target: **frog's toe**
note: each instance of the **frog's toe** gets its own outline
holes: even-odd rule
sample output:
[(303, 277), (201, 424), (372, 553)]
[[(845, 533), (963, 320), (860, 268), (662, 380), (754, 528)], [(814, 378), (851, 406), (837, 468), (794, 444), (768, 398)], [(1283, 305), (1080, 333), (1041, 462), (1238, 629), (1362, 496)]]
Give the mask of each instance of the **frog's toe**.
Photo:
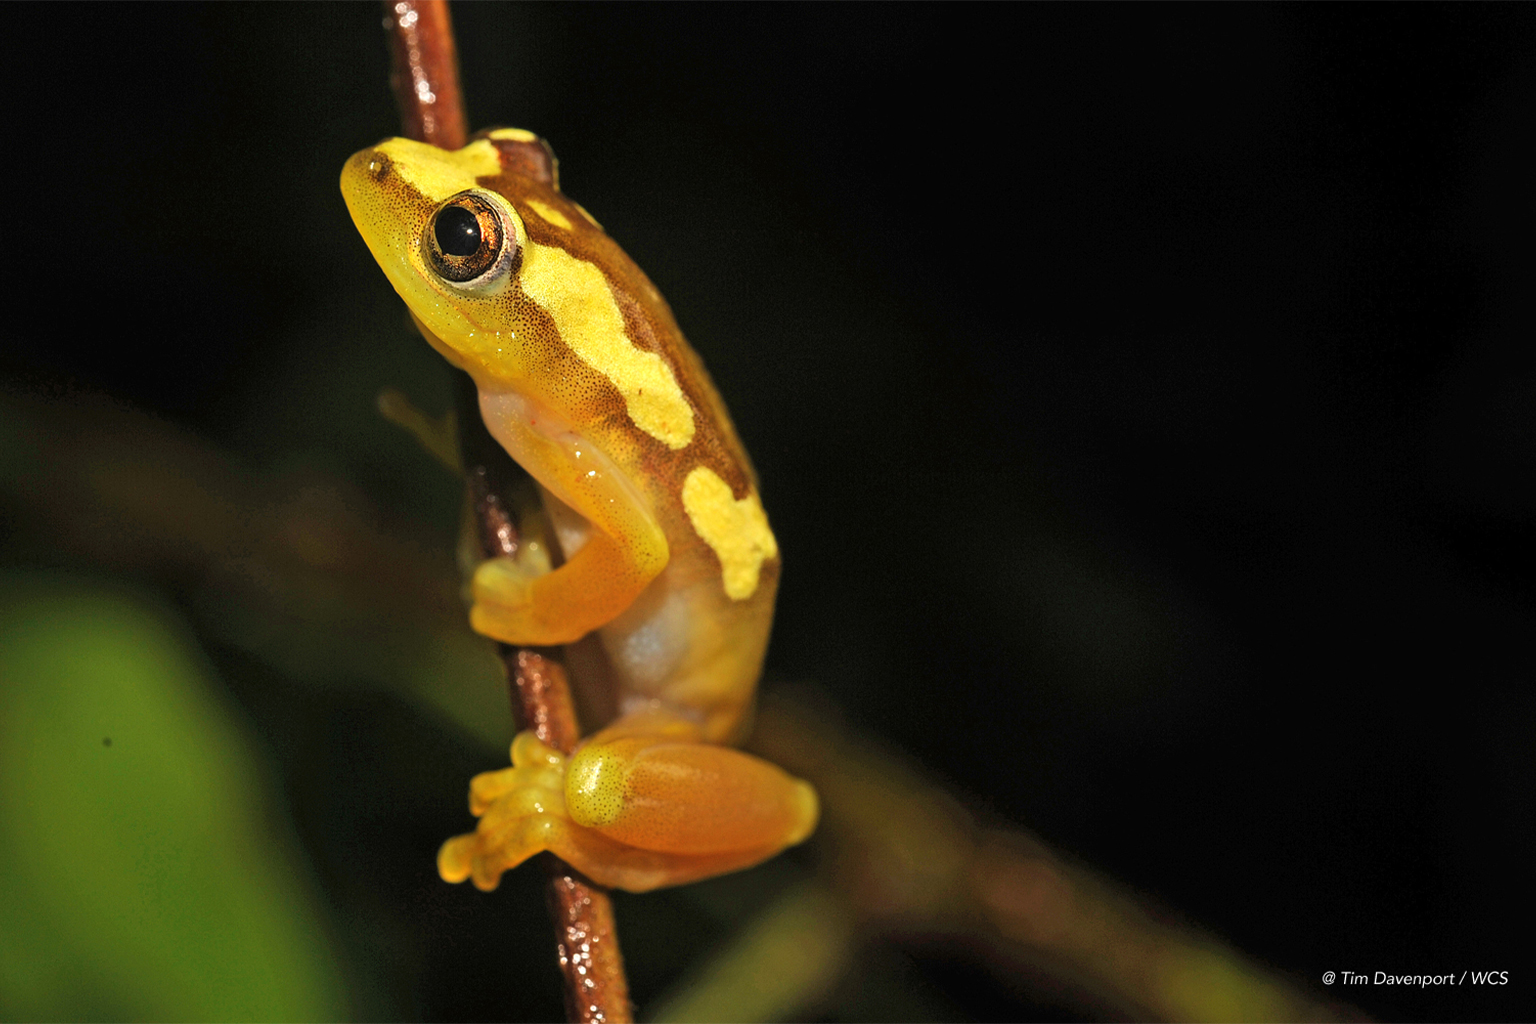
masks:
[(443, 844), (438, 855), (438, 871), (445, 881), (456, 884), (469, 878), (480, 890), (489, 891), (497, 887), (503, 873), (517, 866), (535, 854), (556, 845), (556, 835), (564, 822), (552, 815), (536, 813), (520, 815), (516, 814), (483, 817), (477, 832), (452, 838)]
[(519, 733), (512, 746), (513, 767), (477, 775), (470, 785), (470, 811), (481, 819), (475, 832), (450, 839), (441, 848), (438, 858), (439, 873), (447, 881), (455, 883), (470, 879), (482, 890), (495, 889), (502, 874), (536, 853), (553, 847), (559, 840), (558, 832), (567, 822), (564, 795), (565, 757), (538, 741), (531, 732)]
[(437, 861), (440, 876), (443, 880), (453, 884), (461, 883), (470, 877), (474, 870), (478, 844), (476, 834), (468, 834), (454, 837), (445, 842), (439, 850)]

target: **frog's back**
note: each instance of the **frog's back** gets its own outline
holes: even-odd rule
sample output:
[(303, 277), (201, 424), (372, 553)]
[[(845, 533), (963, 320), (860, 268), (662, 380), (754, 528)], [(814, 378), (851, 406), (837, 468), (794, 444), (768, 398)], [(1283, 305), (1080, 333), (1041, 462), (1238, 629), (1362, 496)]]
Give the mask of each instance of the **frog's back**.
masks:
[[(606, 279), (624, 336), (607, 347), (589, 340), (582, 368), (568, 367), (571, 417), (589, 424), (587, 432), (644, 492), (670, 544), (669, 564), (628, 610), (599, 632), (627, 702), (652, 699), (703, 716), (710, 738), (726, 739), (735, 732), (751, 702), (769, 637), (780, 566), (777, 546), (762, 510), (755, 471), (703, 362), (684, 337), (667, 302), (645, 274), (581, 206), (561, 193), (554, 178), (508, 170), (477, 182), (503, 195), (523, 218), (534, 261), (552, 256), (563, 267), (572, 259), (598, 268)], [(600, 338), (599, 316), (588, 309), (572, 309), (552, 294), (544, 307), (568, 322), (547, 325), (563, 338)], [(519, 274), (526, 287), (540, 287), (528, 260)], [(662, 367), (633, 355), (653, 354)]]

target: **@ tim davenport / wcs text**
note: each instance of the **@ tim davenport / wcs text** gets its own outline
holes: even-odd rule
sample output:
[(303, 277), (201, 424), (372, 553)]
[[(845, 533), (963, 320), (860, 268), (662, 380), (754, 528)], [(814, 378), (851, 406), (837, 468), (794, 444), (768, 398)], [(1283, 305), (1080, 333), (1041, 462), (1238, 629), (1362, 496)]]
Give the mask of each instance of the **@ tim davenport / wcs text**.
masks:
[(1385, 971), (1357, 972), (1347, 970), (1337, 973), (1330, 971), (1324, 972), (1322, 980), (1325, 985), (1332, 985), (1336, 979), (1343, 985), (1430, 987), (1441, 986), (1457, 986), (1466, 984), (1502, 986), (1509, 983), (1509, 971), (1479, 971), (1465, 970), (1459, 973), (1435, 974), (1391, 974)]

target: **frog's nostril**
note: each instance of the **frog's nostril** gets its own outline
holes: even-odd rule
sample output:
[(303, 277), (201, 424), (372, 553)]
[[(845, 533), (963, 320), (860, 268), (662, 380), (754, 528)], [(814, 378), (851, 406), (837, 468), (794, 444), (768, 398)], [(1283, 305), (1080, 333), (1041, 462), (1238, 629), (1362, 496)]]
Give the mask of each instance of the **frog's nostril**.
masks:
[(382, 153), (375, 151), (368, 156), (367, 171), (374, 180), (381, 181), (389, 175), (392, 163), (389, 157)]

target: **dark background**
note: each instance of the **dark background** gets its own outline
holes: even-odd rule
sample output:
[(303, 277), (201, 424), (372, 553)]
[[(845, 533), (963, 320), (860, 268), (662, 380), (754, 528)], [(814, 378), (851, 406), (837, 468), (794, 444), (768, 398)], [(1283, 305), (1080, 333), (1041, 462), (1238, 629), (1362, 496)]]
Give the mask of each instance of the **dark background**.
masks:
[[(471, 124), (534, 128), (560, 155), (563, 183), (655, 279), (713, 372), (757, 463), (786, 566), (768, 680), (817, 684), (861, 727), (900, 747), (982, 810), (1023, 826), (1310, 986), (1328, 969), (1409, 973), (1509, 969), (1507, 989), (1331, 990), (1376, 1015), (1405, 1019), (1528, 1019), (1530, 978), (1513, 942), (1530, 892), (1532, 527), (1536, 473), (1529, 136), (1536, 108), (1533, 9), (1513, 6), (1311, 7), (462, 7), (455, 9)], [(264, 466), (302, 459), (352, 480), (396, 519), (455, 529), (457, 489), (371, 410), (380, 386), (404, 386), (427, 409), (446, 408), (448, 385), (350, 226), (335, 180), (348, 154), (397, 130), (377, 6), (7, 7), (4, 290), (0, 368), (13, 389), (102, 392), (194, 430)], [(417, 726), (379, 699), (271, 709), (256, 673), (225, 666), (279, 767), (354, 971), (376, 990), (364, 1015), (462, 1019), (508, 1013), (507, 981), (491, 969), (547, 942), (530, 886), (422, 897), (398, 878), (462, 823), (463, 763), (418, 768), (452, 740), (403, 741)], [(397, 797), (401, 828), (367, 833), (313, 792), (316, 777), (364, 771), (395, 785), (415, 767), (458, 796), (439, 813), (414, 789)], [(903, 963), (960, 1015), (1006, 1018), (1028, 1012), (1028, 994), (973, 979), (938, 951), (912, 950)], [(669, 912), (660, 895), (622, 901), (641, 1000), (671, 980), (638, 934)], [(320, 728), (332, 761), (298, 763), (290, 734)], [(541, 973), (524, 1011), (558, 1013), (558, 993)], [(447, 912), (420, 899), (451, 902), (457, 939), (420, 923)]]

